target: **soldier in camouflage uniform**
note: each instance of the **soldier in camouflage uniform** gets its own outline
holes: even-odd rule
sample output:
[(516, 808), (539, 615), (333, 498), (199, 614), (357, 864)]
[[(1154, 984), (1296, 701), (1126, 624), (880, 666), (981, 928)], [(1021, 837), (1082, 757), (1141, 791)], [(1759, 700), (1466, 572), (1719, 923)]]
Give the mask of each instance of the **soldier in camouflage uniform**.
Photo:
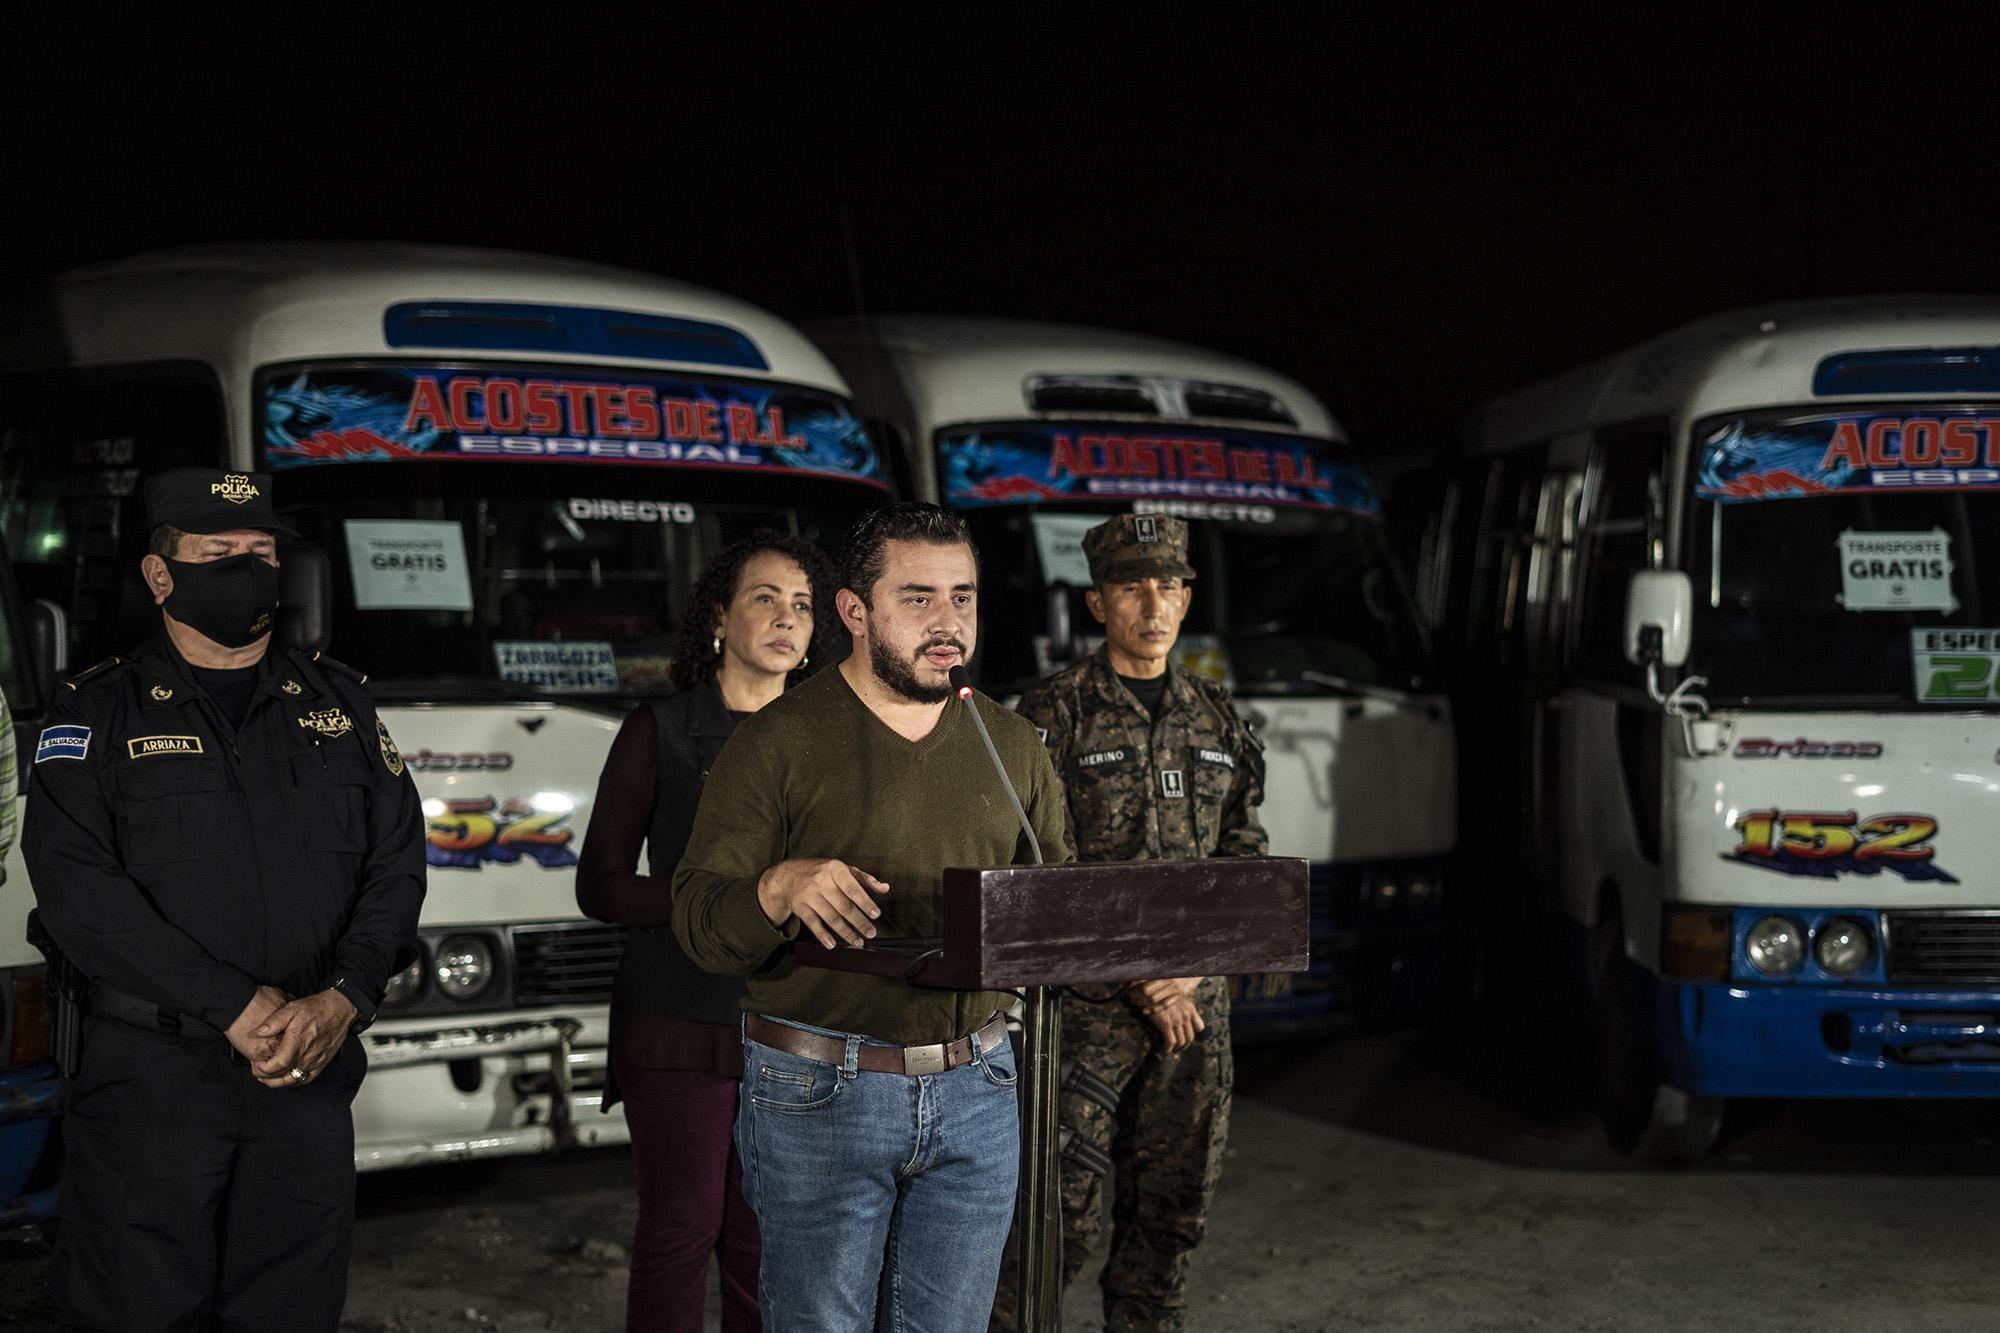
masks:
[[(1080, 861), (1262, 856), (1268, 843), (1257, 816), (1264, 776), (1261, 744), (1220, 687), (1168, 661), (1192, 592), (1185, 521), (1161, 516), (1124, 515), (1091, 529), (1082, 540), (1094, 585), (1086, 601), (1108, 635), (1103, 648), (1031, 689), (1017, 706), (1040, 730), (1063, 783)], [(1063, 1010), (1062, 1173), (1065, 1284), (1080, 1271), (1100, 1228), (1104, 1177), (1115, 1166), (1112, 1238), (1102, 1278), (1106, 1330), (1180, 1330), (1186, 1326), (1184, 1291), (1188, 1261), (1203, 1235), (1227, 1137), (1233, 1075), (1226, 978), (1160, 979), (1138, 984), (1104, 1005), (1070, 999)], [(1016, 1327), (1018, 1269), (1011, 1244), (991, 1327), (1006, 1331)]]

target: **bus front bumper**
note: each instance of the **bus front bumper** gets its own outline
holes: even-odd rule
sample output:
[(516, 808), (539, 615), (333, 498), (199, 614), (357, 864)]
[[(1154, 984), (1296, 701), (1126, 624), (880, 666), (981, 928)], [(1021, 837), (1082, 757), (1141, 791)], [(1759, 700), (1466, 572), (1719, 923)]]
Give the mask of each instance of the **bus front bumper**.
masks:
[(356, 1169), (366, 1171), (479, 1158), (557, 1152), (573, 1147), (628, 1143), (625, 1117), (600, 1111), (607, 1061), (603, 1011), (581, 1017), (503, 1013), (432, 1025), (413, 1019), (378, 1025), (364, 1035), (370, 1065), (354, 1105)]
[(1760, 987), (1667, 978), (1659, 982), (1657, 1016), (1669, 1082), (1691, 1094), (1724, 1097), (2000, 1097), (2000, 990), (1898, 990), (1810, 985)]

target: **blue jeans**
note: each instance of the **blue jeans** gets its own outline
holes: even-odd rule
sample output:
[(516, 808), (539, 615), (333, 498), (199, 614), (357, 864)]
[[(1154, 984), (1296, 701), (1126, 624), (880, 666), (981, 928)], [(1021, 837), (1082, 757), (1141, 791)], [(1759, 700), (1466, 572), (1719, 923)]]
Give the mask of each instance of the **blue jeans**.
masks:
[(983, 1333), (987, 1325), (1014, 1205), (1019, 1153), (1015, 1055), (1006, 1041), (952, 1071), (925, 1077), (857, 1070), (856, 1052), (869, 1038), (805, 1028), (848, 1041), (845, 1065), (825, 1064), (744, 1039), (744, 1068), (735, 1133), (746, 1199), (757, 1215), (764, 1248), (758, 1288), (765, 1333)]

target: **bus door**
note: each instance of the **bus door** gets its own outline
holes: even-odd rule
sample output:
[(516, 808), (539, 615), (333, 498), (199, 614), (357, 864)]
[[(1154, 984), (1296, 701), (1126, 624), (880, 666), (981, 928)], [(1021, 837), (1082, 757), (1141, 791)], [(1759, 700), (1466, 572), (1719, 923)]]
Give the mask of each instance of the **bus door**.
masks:
[(1536, 792), (1542, 808), (1537, 824), (1549, 846), (1565, 849), (1561, 898), (1566, 913), (1577, 922), (1594, 922), (1599, 906), (1591, 899), (1606, 882), (1631, 888), (1656, 881), (1659, 860), (1663, 729), (1660, 707), (1645, 692), (1642, 672), (1625, 659), (1622, 641), (1626, 594), (1634, 572), (1660, 567), (1665, 558), (1664, 468), (1669, 436), (1665, 422), (1644, 422), (1601, 430), (1590, 443), (1587, 483), (1581, 497), (1581, 525), (1571, 546), (1565, 584), (1573, 593), (1564, 624), (1563, 684), (1547, 781)]
[(1480, 536), (1472, 550), (1464, 665), (1467, 788), (1461, 808), (1474, 812), (1464, 847), (1480, 864), (1489, 864), (1484, 854), (1503, 848), (1530, 881), (1550, 884), (1556, 863), (1554, 845), (1544, 826), (1553, 769), (1549, 736), (1558, 665), (1560, 621), (1552, 598), (1567, 567), (1567, 540), (1581, 483), (1581, 469), (1558, 464), (1553, 444), (1542, 442), (1487, 462), (1478, 501)]
[(1537, 493), (1534, 526), (1522, 559), (1519, 617), (1521, 625), (1517, 712), (1525, 732), (1522, 745), (1520, 837), (1524, 865), (1541, 886), (1555, 886), (1561, 873), (1560, 840), (1555, 836), (1556, 788), (1562, 776), (1558, 740), (1566, 612), (1571, 592), (1576, 529), (1584, 488), (1580, 439), (1558, 440), (1552, 447), (1553, 462)]

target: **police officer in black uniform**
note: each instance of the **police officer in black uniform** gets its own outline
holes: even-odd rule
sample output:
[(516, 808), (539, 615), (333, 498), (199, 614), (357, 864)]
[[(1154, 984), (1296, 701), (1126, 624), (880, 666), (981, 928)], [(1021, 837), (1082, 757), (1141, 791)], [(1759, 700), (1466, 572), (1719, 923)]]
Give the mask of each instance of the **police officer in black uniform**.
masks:
[(85, 1018), (64, 1121), (66, 1160), (53, 1279), (64, 1323), (87, 1329), (337, 1329), (345, 1292), (354, 1185), (351, 1107), (366, 1061), (357, 1033), (371, 1021), (393, 971), (412, 959), (425, 873), (419, 801), (402, 759), (356, 673), (322, 655), (271, 647), (279, 581), (268, 476), (175, 468), (145, 485), (153, 542), (141, 568), (164, 628), (131, 655), (101, 663), (60, 689), (35, 753), (23, 844), (42, 926), (83, 981)]

